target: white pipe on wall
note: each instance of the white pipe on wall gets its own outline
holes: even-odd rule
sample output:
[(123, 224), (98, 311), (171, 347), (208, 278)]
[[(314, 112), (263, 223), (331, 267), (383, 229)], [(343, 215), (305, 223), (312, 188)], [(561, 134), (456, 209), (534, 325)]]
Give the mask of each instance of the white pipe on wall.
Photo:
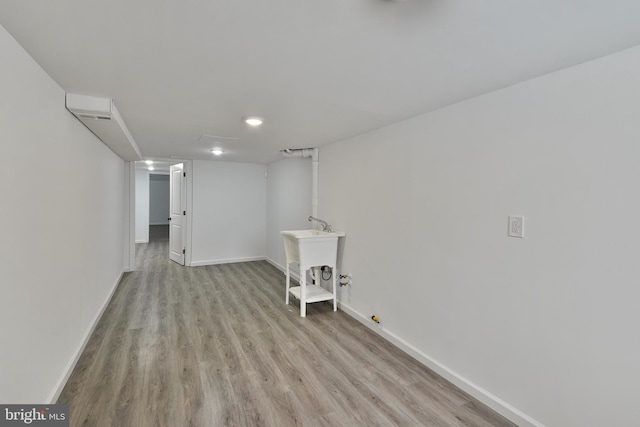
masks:
[(318, 149), (314, 147), (312, 158), (312, 216), (318, 217), (318, 200), (319, 178), (319, 172)]
[[(281, 151), (285, 157), (311, 157), (312, 161), (312, 185), (311, 216), (318, 218), (318, 199), (319, 177), (319, 152), (318, 148), (306, 148), (304, 149), (286, 149)], [(318, 280), (319, 274), (319, 269), (316, 267), (310, 270), (312, 279), (313, 279), (314, 283)]]
[(318, 148), (306, 148), (304, 149), (286, 149), (281, 151), (285, 157), (311, 157), (312, 161), (312, 194), (311, 207), (312, 211), (311, 216), (318, 217), (318, 199), (319, 177), (319, 152)]

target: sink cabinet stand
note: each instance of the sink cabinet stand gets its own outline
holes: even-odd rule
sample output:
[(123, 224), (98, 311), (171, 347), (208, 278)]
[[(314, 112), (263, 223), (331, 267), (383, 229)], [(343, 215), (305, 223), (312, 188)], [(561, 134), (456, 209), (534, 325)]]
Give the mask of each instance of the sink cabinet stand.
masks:
[[(333, 300), (333, 310), (337, 311), (336, 286), (336, 273), (338, 235), (328, 233), (321, 236), (315, 235), (308, 238), (285, 233), (296, 233), (294, 232), (282, 232), (285, 246), (286, 260), (286, 290), (285, 303), (289, 304), (290, 294), (299, 299), (300, 303), (300, 317), (306, 317), (306, 304), (323, 301)], [(307, 270), (313, 267), (320, 267), (327, 266), (332, 269), (332, 293), (326, 290), (318, 284), (307, 285)], [(300, 265), (300, 285), (291, 287), (290, 266), (293, 262)]]

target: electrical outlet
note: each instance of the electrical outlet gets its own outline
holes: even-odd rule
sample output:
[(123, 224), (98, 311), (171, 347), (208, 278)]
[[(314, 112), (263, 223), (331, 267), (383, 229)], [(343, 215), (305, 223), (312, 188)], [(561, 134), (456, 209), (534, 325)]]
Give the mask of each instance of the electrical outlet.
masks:
[(508, 231), (508, 236), (513, 237), (524, 238), (524, 216), (509, 216)]

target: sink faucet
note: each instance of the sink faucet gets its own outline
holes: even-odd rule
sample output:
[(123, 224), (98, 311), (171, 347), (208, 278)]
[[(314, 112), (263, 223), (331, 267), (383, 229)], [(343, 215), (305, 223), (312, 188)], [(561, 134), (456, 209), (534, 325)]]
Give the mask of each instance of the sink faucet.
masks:
[(308, 216), (308, 221), (312, 221), (313, 220), (318, 222), (321, 224), (322, 230), (323, 231), (327, 232), (331, 232), (331, 226), (326, 221), (316, 218), (312, 216)]

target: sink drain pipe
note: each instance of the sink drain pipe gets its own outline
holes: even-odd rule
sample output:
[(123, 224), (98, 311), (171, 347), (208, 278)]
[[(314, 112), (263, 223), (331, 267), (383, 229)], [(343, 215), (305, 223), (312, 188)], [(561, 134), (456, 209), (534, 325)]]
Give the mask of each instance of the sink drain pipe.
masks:
[(286, 157), (310, 157), (312, 160), (312, 207), (311, 205), (312, 211), (311, 216), (318, 217), (318, 198), (319, 176), (319, 152), (318, 148), (306, 148), (302, 149), (286, 149), (280, 152)]

